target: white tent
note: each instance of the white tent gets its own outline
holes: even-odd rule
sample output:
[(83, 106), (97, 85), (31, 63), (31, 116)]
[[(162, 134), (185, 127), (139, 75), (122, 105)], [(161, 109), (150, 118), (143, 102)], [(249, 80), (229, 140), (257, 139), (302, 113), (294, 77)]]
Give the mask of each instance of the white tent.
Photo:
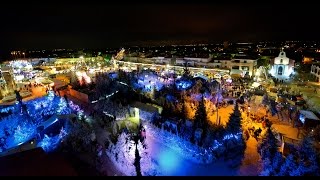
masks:
[(313, 112), (305, 110), (300, 110), (300, 114), (302, 114), (305, 118), (315, 120), (320, 120)]
[(252, 87), (256, 88), (260, 86), (261, 84), (257, 82), (254, 82), (252, 85)]

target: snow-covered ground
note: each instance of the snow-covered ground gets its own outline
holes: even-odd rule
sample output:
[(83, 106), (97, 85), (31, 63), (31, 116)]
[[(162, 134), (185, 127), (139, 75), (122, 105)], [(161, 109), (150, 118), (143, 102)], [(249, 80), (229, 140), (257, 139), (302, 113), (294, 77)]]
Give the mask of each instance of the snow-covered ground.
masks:
[[(179, 151), (178, 145), (172, 145), (175, 141), (169, 143), (163, 140), (169, 138), (157, 137), (157, 136), (163, 136), (163, 134), (150, 133), (151, 129), (147, 127), (146, 139), (147, 149), (145, 150), (138, 146), (139, 151), (141, 158), (141, 170), (143, 175), (170, 176), (233, 176), (238, 175), (238, 168), (234, 169), (230, 168), (227, 161), (219, 160), (215, 160), (210, 163), (206, 164), (202, 164), (194, 160), (192, 153), (188, 154), (181, 154), (181, 150)], [(131, 176), (136, 176), (134, 165), (133, 167), (134, 157), (133, 148), (128, 148), (129, 143), (125, 143), (123, 136), (115, 146), (111, 146), (111, 150), (107, 150), (107, 154), (119, 170), (125, 174)], [(173, 137), (170, 139), (178, 139)], [(166, 135), (170, 135), (169, 133)]]
[(230, 176), (237, 175), (237, 170), (229, 168), (226, 162), (221, 161), (217, 161), (210, 164), (205, 164), (207, 165), (197, 163), (190, 160), (186, 159), (173, 149), (170, 148), (165, 144), (159, 141), (158, 141), (156, 137), (152, 137), (147, 132), (147, 142), (150, 154), (152, 161), (156, 163), (160, 169), (161, 174), (165, 176)]
[[(148, 158), (151, 158), (152, 167), (157, 169), (155, 175), (174, 176), (258, 176), (261, 170), (260, 161), (260, 156), (257, 151), (257, 140), (252, 137), (248, 138), (247, 145), (242, 163), (239, 168), (232, 168), (229, 166), (230, 162), (219, 159), (206, 164), (194, 160), (198, 158), (193, 157), (194, 152), (199, 152), (192, 148), (181, 148), (181, 142), (174, 139), (178, 139), (175, 135), (163, 132), (164, 133), (159, 132), (151, 126), (147, 126), (147, 136), (146, 141), (148, 148)], [(273, 123), (274, 121), (273, 127), (276, 131), (285, 134), (290, 137), (296, 137), (297, 133), (297, 129), (286, 125), (279, 124), (272, 119), (277, 117), (269, 115), (269, 117)], [(229, 115), (233, 110), (233, 106), (227, 106), (229, 107), (219, 109), (219, 115), (222, 115), (221, 124), (224, 124), (228, 121)], [(242, 113), (244, 129), (254, 126), (257, 128), (261, 128), (264, 130), (261, 123), (249, 121), (247, 120), (246, 113)], [(123, 172), (127, 171), (127, 169), (120, 167), (119, 169)], [(141, 165), (143, 172), (143, 167), (149, 167), (144, 165)], [(131, 175), (135, 175), (135, 171), (129, 174)]]

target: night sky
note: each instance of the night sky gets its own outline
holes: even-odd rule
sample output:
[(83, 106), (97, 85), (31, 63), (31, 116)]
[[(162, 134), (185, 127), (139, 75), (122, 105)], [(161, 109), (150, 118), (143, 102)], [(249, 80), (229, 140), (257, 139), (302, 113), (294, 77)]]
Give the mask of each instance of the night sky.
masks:
[(135, 4), (131, 3), (113, 4), (86, 1), (86, 3), (78, 2), (53, 3), (56, 1), (42, 2), (8, 3), (1, 5), (0, 12), (0, 49), (29, 48), (46, 49), (51, 48), (84, 48), (117, 47), (123, 45), (140, 45), (145, 43), (151, 45), (179, 43), (227, 41), (282, 40), (301, 40), (305, 39), (312, 40), (319, 40), (320, 36), (317, 28), (320, 16), (316, 4), (268, 4), (260, 3), (254, 4), (244, 3), (233, 4), (221, 3), (217, 4), (195, 3), (153, 3), (145, 4), (141, 3)]

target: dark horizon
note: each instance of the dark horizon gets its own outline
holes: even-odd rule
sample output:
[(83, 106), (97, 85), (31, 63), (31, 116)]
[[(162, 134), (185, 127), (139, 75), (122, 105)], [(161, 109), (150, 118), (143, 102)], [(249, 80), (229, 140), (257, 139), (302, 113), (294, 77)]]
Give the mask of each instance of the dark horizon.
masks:
[(6, 4), (0, 13), (1, 27), (0, 32), (1, 44), (0, 48), (4, 50), (17, 49), (42, 49), (65, 48), (95, 48), (118, 47), (132, 45), (159, 45), (205, 43), (232, 41), (291, 40), (320, 40), (320, 35), (314, 26), (320, 16), (317, 12), (315, 4), (282, 3), (278, 4), (254, 3), (181, 3), (135, 3), (114, 4), (94, 2), (95, 3), (67, 2), (63, 4), (46, 2), (24, 2), (15, 4)]

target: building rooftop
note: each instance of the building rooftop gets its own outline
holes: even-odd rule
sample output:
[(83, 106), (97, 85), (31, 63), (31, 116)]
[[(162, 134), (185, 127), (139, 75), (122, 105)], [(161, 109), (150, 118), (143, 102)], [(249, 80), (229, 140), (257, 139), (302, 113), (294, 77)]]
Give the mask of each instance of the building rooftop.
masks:
[(304, 110), (300, 110), (300, 113), (304, 115), (307, 119), (320, 120), (313, 112)]
[(247, 55), (236, 55), (236, 57), (235, 55), (233, 59), (249, 59), (256, 60), (257, 58), (258, 57)]
[(221, 57), (213, 58), (212, 57), (212, 61), (217, 60), (231, 60), (231, 57), (227, 56), (219, 56)]

